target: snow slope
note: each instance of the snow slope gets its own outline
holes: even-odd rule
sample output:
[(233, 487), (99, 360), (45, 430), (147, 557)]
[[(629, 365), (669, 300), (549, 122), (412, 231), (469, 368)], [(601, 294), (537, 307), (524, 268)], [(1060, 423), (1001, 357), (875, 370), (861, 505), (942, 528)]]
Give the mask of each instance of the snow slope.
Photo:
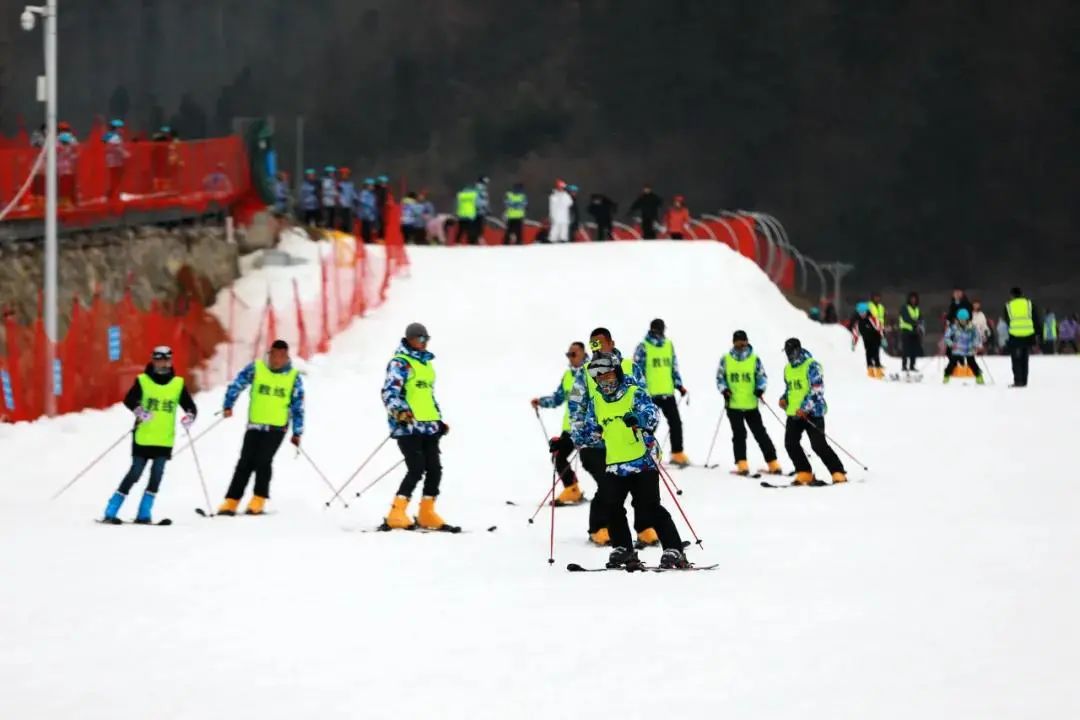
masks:
[[(408, 321), (427, 323), (439, 369), (438, 397), (453, 431), (444, 442), (443, 516), (473, 531), (459, 536), (360, 533), (384, 515), (400, 474), (384, 480), (348, 510), (322, 506), (330, 493), (311, 469), (287, 447), (278, 456), (270, 517), (201, 519), (191, 511), (203, 500), (190, 452), (170, 464), (156, 512), (175, 520), (173, 528), (105, 527), (93, 523), (128, 465), (125, 451), (117, 450), (55, 503), (47, 498), (128, 427), (129, 414), (120, 407), (0, 429), (0, 718), (647, 718), (1069, 718), (1080, 712), (1074, 678), (1080, 666), (1077, 489), (1068, 461), (1073, 428), (1069, 398), (1078, 397), (1077, 358), (1035, 358), (1028, 390), (1008, 391), (1008, 360), (991, 359), (992, 387), (884, 384), (869, 381), (843, 330), (811, 324), (749, 263), (720, 244), (655, 242), (544, 247), (412, 249), (412, 278), (398, 281), (387, 305), (334, 340), (331, 353), (308, 363), (308, 451), (336, 483), (346, 478), (386, 432), (378, 394), (384, 366)], [(734, 329), (746, 329), (771, 373), (770, 402), (780, 394), (783, 339), (795, 333), (825, 364), (831, 433), (872, 468), (866, 473), (845, 458), (854, 482), (839, 488), (769, 490), (725, 472), (731, 456), (726, 422), (715, 452), (723, 468), (679, 471), (683, 505), (705, 543), (690, 558), (721, 565), (708, 573), (570, 575), (565, 563), (601, 564), (607, 553), (585, 543), (586, 507), (560, 509), (556, 516), (556, 565), (549, 568), (547, 512), (532, 527), (525, 522), (551, 482), (544, 446), (527, 399), (556, 387), (566, 344), (605, 324), (629, 354), (656, 315), (666, 319), (693, 402), (684, 411), (690, 457), (703, 462), (721, 405), (714, 383), (715, 366)], [(238, 417), (201, 440), (198, 452), (216, 505), (228, 482), (244, 428)], [(389, 446), (349, 490), (348, 496), (399, 458)], [(199, 396), (204, 428), (221, 401), (221, 389)], [(769, 433), (782, 447), (782, 430), (767, 418)], [(554, 431), (560, 416), (551, 410), (544, 421)]]

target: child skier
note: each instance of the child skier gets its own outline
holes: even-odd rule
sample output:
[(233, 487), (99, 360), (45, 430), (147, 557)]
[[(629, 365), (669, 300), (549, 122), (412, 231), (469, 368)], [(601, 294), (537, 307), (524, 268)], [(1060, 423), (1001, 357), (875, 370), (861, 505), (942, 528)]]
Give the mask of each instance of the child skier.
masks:
[(863, 340), (866, 357), (867, 369), (867, 375), (872, 378), (879, 379), (884, 378), (884, 372), (880, 359), (880, 350), (883, 343), (884, 329), (874, 313), (870, 313), (870, 305), (866, 302), (859, 302), (856, 306), (856, 314), (851, 317), (850, 324), (852, 335), (852, 350), (854, 350), (861, 335)]
[(947, 328), (944, 339), (949, 359), (944, 375), (943, 382), (947, 384), (950, 380), (953, 372), (961, 362), (971, 369), (975, 377), (977, 384), (984, 384), (982, 372), (975, 359), (975, 355), (982, 346), (982, 341), (979, 331), (971, 321), (971, 312), (965, 308), (960, 308), (956, 314), (956, 321)]
[[(102, 522), (113, 524), (122, 524), (117, 515), (125, 499), (141, 476), (147, 463), (151, 463), (150, 480), (140, 502), (135, 522), (139, 524), (150, 524), (152, 520), (152, 509), (162, 481), (166, 462), (170, 459), (175, 437), (175, 420), (178, 406), (186, 412), (181, 421), (186, 430), (193, 423), (197, 414), (197, 409), (185, 385), (184, 379), (175, 375), (172, 366), (172, 350), (166, 346), (159, 346), (153, 349), (151, 361), (137, 378), (123, 401), (136, 417), (133, 438), (132, 463), (128, 472), (108, 502)], [(172, 522), (166, 519), (157, 524), (167, 525)]]

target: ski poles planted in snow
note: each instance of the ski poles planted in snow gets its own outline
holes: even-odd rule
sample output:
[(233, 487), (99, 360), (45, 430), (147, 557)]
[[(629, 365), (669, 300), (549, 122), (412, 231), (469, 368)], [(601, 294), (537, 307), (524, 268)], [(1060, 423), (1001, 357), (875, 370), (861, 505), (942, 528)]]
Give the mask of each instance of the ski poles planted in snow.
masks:
[[(557, 473), (554, 468), (554, 452), (552, 455), (553, 468), (553, 472), (556, 476), (555, 480), (533, 514), (528, 521), (529, 524), (533, 524), (536, 517), (542, 508), (550, 501), (552, 508), (555, 508), (555, 497), (554, 493), (557, 486), (557, 482), (562, 479), (563, 474)], [(567, 470), (570, 470), (570, 465), (578, 454), (576, 449), (567, 460)]]
[(711, 457), (713, 453), (721, 426), (724, 417), (727, 413), (722, 411), (719, 415), (714, 434), (704, 466), (707, 469), (714, 467), (719, 467), (719, 462), (714, 466), (710, 464)]
[(833, 444), (848, 456), (853, 461), (861, 467), (865, 471), (869, 471), (868, 467), (836, 441), (834, 438), (808, 418), (803, 418), (807, 423), (824, 434), (827, 440)]
[(658, 466), (661, 479), (672, 498), (675, 504), (695, 539), (695, 543), (701, 548), (703, 548), (702, 541), (696, 533), (686, 514), (673, 491), (669, 481), (673, 483), (669, 474), (662, 466)]
[(341, 487), (335, 492), (333, 497), (325, 503), (326, 507), (330, 506), (334, 500), (338, 498), (345, 489), (373, 459), (386, 443), (392, 438), (388, 434), (371, 453), (349, 477)]
[[(301, 445), (297, 445), (297, 454), (302, 455), (308, 462), (319, 476), (330, 489), (334, 491), (334, 486), (306, 451)], [(345, 499), (337, 494), (335, 494), (335, 497), (340, 500), (345, 508), (347, 509), (349, 506)]]
[(68, 490), (75, 482), (83, 476), (115, 448), (123, 442), (128, 436), (132, 434), (133, 429), (129, 429), (103, 452), (92, 461), (71, 480), (52, 496), (50, 500), (55, 500), (62, 494)]
[(209, 497), (208, 490), (198, 457), (194, 447), (194, 441), (187, 426), (183, 427), (188, 439), (188, 445), (184, 447), (191, 447), (194, 461), (206, 504), (206, 517), (214, 517), (214, 512)]
[(355, 498), (359, 498), (367, 492), (372, 487), (398, 467), (405, 462), (404, 458), (401, 458), (393, 465), (378, 476), (367, 485), (355, 494)]
[(549, 544), (549, 558), (548, 560), (549, 566), (554, 564), (554, 532), (555, 510), (554, 495), (558, 479), (558, 474), (553, 465), (553, 478), (551, 492), (552, 501), (551, 504), (550, 525)]

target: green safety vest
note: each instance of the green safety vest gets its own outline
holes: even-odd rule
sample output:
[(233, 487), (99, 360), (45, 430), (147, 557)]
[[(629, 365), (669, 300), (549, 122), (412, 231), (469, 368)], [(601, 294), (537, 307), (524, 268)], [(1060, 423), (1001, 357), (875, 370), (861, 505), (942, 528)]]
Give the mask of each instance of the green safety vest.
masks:
[(254, 425), (261, 425), (284, 428), (289, 422), (289, 408), (298, 371), (294, 368), (285, 373), (275, 373), (261, 360), (256, 360), (254, 364), (255, 370), (249, 409), (249, 422)]
[(784, 375), (787, 391), (787, 405), (786, 412), (789, 417), (795, 416), (810, 392), (809, 371), (812, 360), (808, 360), (799, 366), (794, 368), (790, 363), (785, 367)]
[(594, 399), (594, 413), (601, 428), (606, 450), (606, 464), (609, 466), (636, 460), (644, 456), (648, 450), (640, 433), (625, 425), (622, 419), (626, 414), (632, 412), (634, 397), (639, 388), (632, 384), (618, 401), (609, 402), (599, 392)]
[(1016, 337), (1030, 337), (1035, 335), (1032, 302), (1025, 298), (1014, 298), (1006, 305), (1009, 325), (1009, 335)]
[(564, 432), (569, 433), (571, 429), (571, 424), (568, 399), (574, 383), (576, 369), (567, 369), (564, 374), (561, 385), (564, 394), (567, 398), (562, 428)]
[(1043, 334), (1043, 339), (1048, 341), (1057, 339), (1057, 322), (1055, 317), (1044, 321)]
[[(584, 375), (586, 380), (587, 394), (591, 399), (600, 395), (595, 381), (588, 372), (587, 368), (584, 368)], [(633, 362), (628, 358), (623, 358), (620, 364), (625, 375), (632, 380), (633, 378)]]
[(672, 367), (674, 356), (673, 345), (669, 339), (665, 339), (663, 345), (658, 347), (647, 341), (644, 342), (646, 360), (645, 365), (646, 386), (650, 395), (654, 396), (673, 395), (675, 390)]
[(409, 375), (404, 387), (405, 399), (409, 406), (415, 420), (422, 422), (432, 422), (442, 420), (434, 399), (435, 369), (431, 363), (425, 363), (403, 354), (399, 354), (394, 357), (407, 363), (410, 368)]
[(457, 196), (457, 217), (462, 219), (471, 220), (475, 219), (477, 214), (477, 206), (478, 194), (475, 189), (464, 189), (459, 192)]
[(753, 410), (758, 408), (758, 398), (755, 394), (756, 386), (755, 380), (757, 359), (756, 354), (752, 353), (744, 360), (737, 359), (733, 354), (729, 353), (725, 363), (725, 379), (731, 394), (727, 407), (733, 410)]
[(506, 218), (510, 220), (524, 219), (526, 213), (525, 209), (526, 197), (524, 193), (507, 192), (505, 195), (505, 203), (507, 207), (506, 214)]
[(146, 447), (173, 447), (175, 438), (175, 418), (185, 381), (180, 377), (175, 377), (168, 383), (162, 386), (156, 383), (144, 372), (137, 377), (142, 395), (141, 406), (153, 415), (148, 421), (138, 423), (135, 432), (135, 444)]
[(882, 327), (884, 328), (886, 312), (883, 304), (872, 302), (868, 302), (870, 314), (877, 319)]
[[(919, 321), (921, 314), (921, 308), (908, 305), (906, 307), (912, 320), (917, 323)], [(902, 313), (899, 319), (899, 327), (901, 331), (915, 331), (915, 326), (905, 320)]]

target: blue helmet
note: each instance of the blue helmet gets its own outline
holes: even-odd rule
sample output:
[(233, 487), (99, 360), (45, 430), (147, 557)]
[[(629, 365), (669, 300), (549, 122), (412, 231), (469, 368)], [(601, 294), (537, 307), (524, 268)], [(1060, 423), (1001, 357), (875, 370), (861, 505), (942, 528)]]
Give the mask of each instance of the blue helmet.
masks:
[(312, 168), (307, 168), (305, 171), (305, 175), (315, 175), (316, 173), (314, 169)]
[(334, 173), (337, 171), (336, 170), (335, 166), (331, 165), (326, 165), (324, 168), (324, 172), (329, 173)]
[(866, 301), (856, 303), (856, 312), (860, 314), (866, 314), (869, 310), (869, 305)]
[(58, 134), (58, 138), (59, 142), (65, 145), (71, 144), (75, 141), (75, 137), (71, 132), (65, 131)]
[(115, 129), (124, 127), (124, 122), (119, 119), (114, 119), (109, 122), (110, 127)]
[(373, 185), (374, 183), (374, 179), (369, 177), (367, 177), (363, 179), (363, 184), (366, 185)]
[(570, 184), (567, 188), (568, 191), (572, 193), (580, 191), (578, 186), (574, 184)]
[(969, 321), (971, 318), (971, 314), (969, 310), (965, 308), (961, 308), (957, 310), (956, 315), (957, 320), (964, 321)]
[(389, 182), (389, 178), (387, 175), (383, 174), (377, 177), (378, 182), (384, 184), (385, 184)]

